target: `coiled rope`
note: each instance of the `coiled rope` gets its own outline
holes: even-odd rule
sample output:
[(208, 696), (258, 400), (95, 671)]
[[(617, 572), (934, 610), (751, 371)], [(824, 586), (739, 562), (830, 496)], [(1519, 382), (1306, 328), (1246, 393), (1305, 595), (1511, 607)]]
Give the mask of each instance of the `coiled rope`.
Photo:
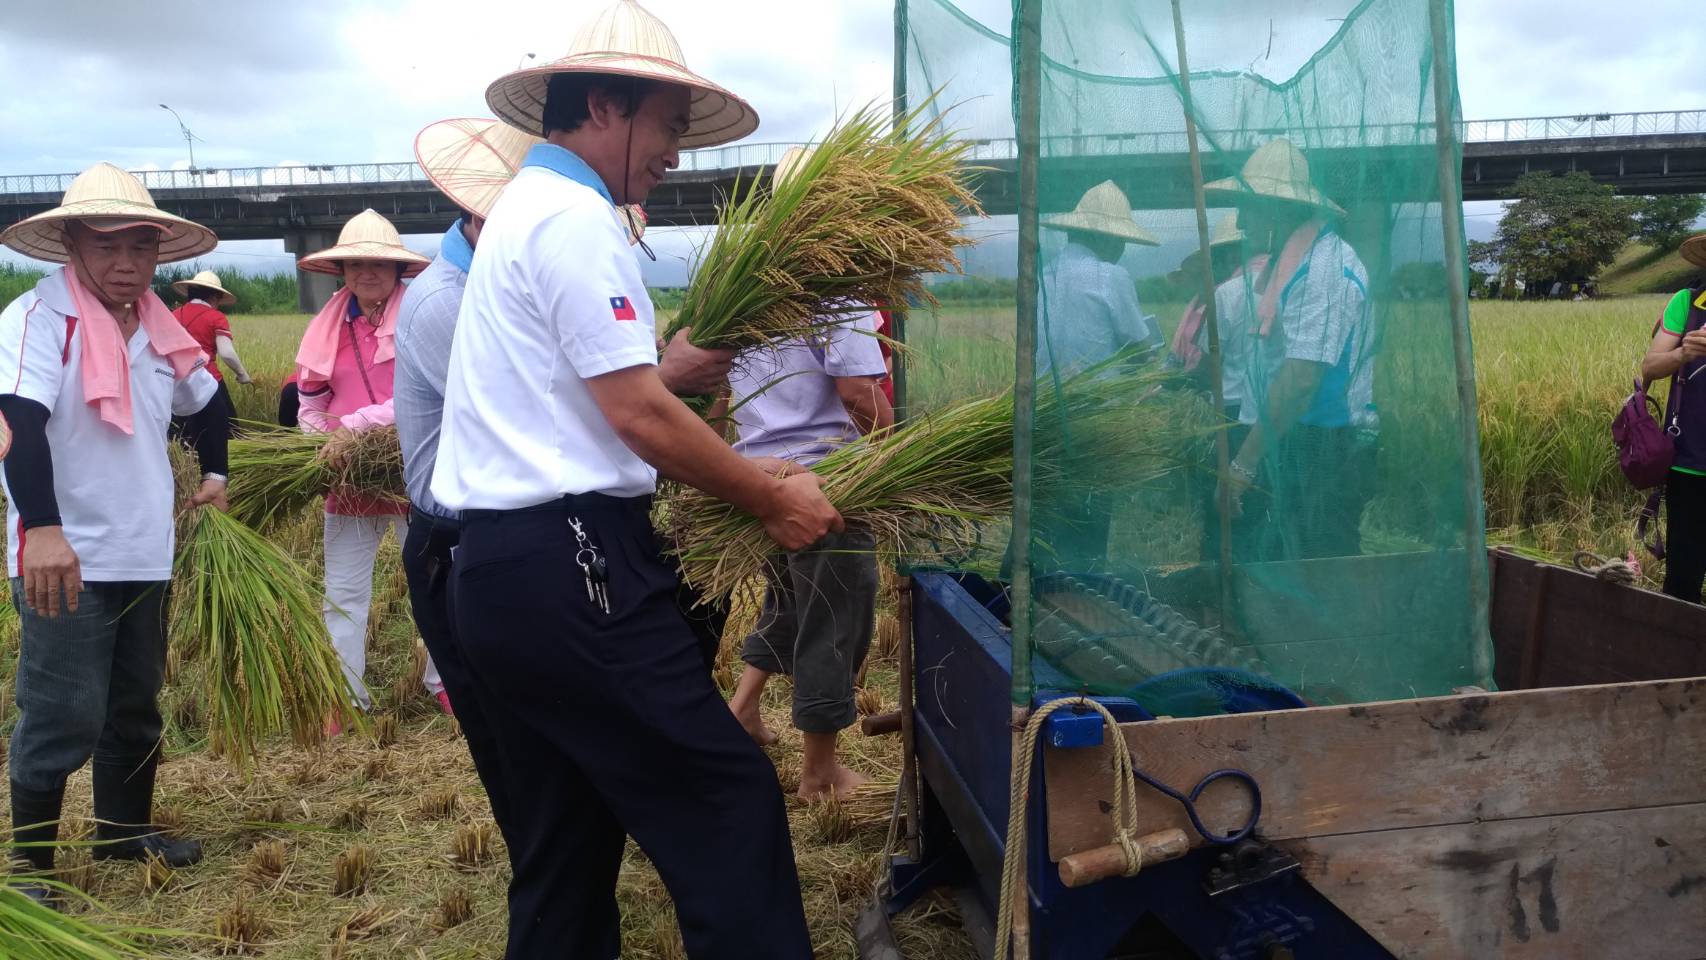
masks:
[(1025, 879), (1026, 851), (1026, 823), (1032, 770), (1037, 741), (1044, 723), (1050, 715), (1063, 708), (1091, 708), (1101, 715), (1114, 755), (1114, 792), (1113, 811), (1116, 842), (1124, 853), (1124, 876), (1135, 876), (1143, 867), (1143, 854), (1134, 834), (1136, 819), (1136, 779), (1129, 747), (1114, 716), (1099, 702), (1082, 696), (1053, 700), (1032, 713), (1026, 725), (1018, 754), (1014, 759), (996, 933), (996, 960), (1008, 960), (1011, 946), (1016, 898), (1028, 895)]

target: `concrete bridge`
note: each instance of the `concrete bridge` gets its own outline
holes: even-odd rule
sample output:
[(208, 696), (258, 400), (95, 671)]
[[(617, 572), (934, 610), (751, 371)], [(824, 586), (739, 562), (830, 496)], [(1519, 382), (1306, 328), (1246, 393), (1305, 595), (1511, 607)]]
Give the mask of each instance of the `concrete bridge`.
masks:
[[(162, 207), (209, 226), (226, 240), (283, 238), (287, 251), (298, 255), (330, 246), (347, 218), (369, 206), (388, 216), (404, 234), (443, 231), (456, 216), (455, 208), (424, 179), (416, 163), (390, 163), (148, 171), (139, 174)], [(1464, 122), (1461, 130), (1463, 195), (1466, 200), (1508, 199), (1516, 178), (1529, 171), (1583, 171), (1627, 194), (1706, 193), (1706, 109), (1673, 112), (1609, 114)], [(1113, 174), (1139, 209), (1186, 208), (1192, 204), (1185, 134), (1178, 133), (1050, 138), (1042, 144), (1047, 209), (1069, 206), (1085, 188)], [(1309, 130), (1301, 139), (1321, 186), (1342, 203), (1354, 203), (1359, 192), (1378, 191), (1381, 202), (1403, 199), (1404, 186), (1381, 176), (1395, 162), (1423, 170), (1435, 151), (1431, 124)], [(647, 200), (652, 225), (714, 224), (717, 199), (775, 164), (791, 144), (760, 143), (686, 152), (679, 167)], [(970, 161), (985, 169), (978, 180), (978, 197), (991, 216), (1016, 212), (1017, 146), (1013, 139), (974, 141)], [(74, 174), (0, 176), (0, 223), (9, 223), (56, 205)], [(1218, 150), (1204, 154), (1206, 177), (1228, 176), (1249, 151), (1282, 131), (1251, 130), (1216, 134)], [(322, 289), (301, 285), (306, 310), (330, 294), (331, 277)], [(1419, 180), (1412, 189), (1423, 199), (1430, 187)]]

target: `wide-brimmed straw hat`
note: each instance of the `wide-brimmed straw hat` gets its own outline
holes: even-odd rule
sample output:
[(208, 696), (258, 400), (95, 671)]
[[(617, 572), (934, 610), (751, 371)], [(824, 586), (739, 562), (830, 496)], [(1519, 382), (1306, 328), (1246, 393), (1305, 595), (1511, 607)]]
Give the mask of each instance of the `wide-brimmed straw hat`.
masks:
[(342, 276), (344, 260), (383, 260), (404, 264), (404, 277), (411, 277), (419, 273), (430, 263), (430, 259), (406, 248), (396, 228), (385, 218), (370, 208), (353, 217), (343, 228), (335, 246), (299, 258), (298, 267), (303, 271)]
[(1314, 186), (1306, 156), (1289, 140), (1282, 137), (1263, 144), (1247, 159), (1239, 175), (1204, 184), (1204, 191), (1211, 199), (1235, 202), (1256, 198), (1279, 200), (1308, 205), (1342, 215), (1344, 210)]
[(69, 221), (80, 221), (94, 230), (109, 232), (141, 225), (156, 227), (161, 234), (159, 263), (168, 263), (191, 259), (211, 251), (219, 243), (214, 232), (206, 227), (159, 209), (142, 183), (134, 175), (102, 161), (75, 177), (58, 207), (17, 222), (0, 233), (0, 244), (39, 260), (65, 264), (70, 256), (64, 228)]
[(1085, 193), (1071, 213), (1051, 215), (1043, 221), (1043, 226), (1064, 231), (1096, 234), (1116, 238), (1131, 244), (1158, 246), (1160, 241), (1137, 224), (1133, 217), (1130, 204), (1124, 192), (1110, 180), (1098, 184)]
[(716, 146), (746, 137), (758, 127), (758, 114), (745, 100), (688, 69), (677, 41), (664, 23), (633, 0), (616, 0), (579, 28), (566, 56), (551, 62), (511, 72), (489, 85), (486, 96), (488, 105), (503, 120), (529, 134), (543, 135), (543, 111), (550, 76), (561, 73), (584, 73), (639, 78), (687, 87), (693, 92), (689, 126), (678, 142), (682, 149)]
[(1706, 233), (1691, 236), (1681, 244), (1679, 251), (1682, 257), (1688, 262), (1696, 266), (1706, 267)]
[(420, 131), (415, 142), (415, 154), (426, 176), (437, 188), (463, 209), (482, 217), (487, 216), (501, 191), (520, 167), (529, 149), (544, 141), (496, 119), (484, 118), (459, 118), (437, 121)]
[(213, 306), (225, 306), (237, 302), (236, 295), (225, 289), (216, 273), (210, 270), (203, 270), (190, 279), (176, 281), (170, 286), (181, 297), (189, 298), (189, 287), (196, 287), (217, 293)]

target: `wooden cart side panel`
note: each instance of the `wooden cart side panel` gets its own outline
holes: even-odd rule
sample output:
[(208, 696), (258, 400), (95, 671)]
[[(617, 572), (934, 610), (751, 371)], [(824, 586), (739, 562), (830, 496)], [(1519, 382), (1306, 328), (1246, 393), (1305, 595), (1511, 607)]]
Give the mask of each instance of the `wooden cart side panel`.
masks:
[(1503, 551), (1493, 550), (1491, 567), (1493, 583), (1490, 628), (1495, 647), (1496, 683), (1504, 690), (1706, 676), (1706, 607), (1608, 581), (1571, 569), (1537, 562)]
[[(1701, 802), (1706, 794), (1706, 678), (1525, 691), (1126, 724), (1122, 728), (1138, 768), (1184, 793), (1211, 771), (1232, 766), (1254, 775), (1262, 790), (1261, 835), (1275, 840)], [(1110, 752), (1105, 748), (1044, 751), (1052, 858), (1112, 843)], [(1244, 794), (1228, 780), (1208, 788), (1197, 805), (1209, 827), (1223, 833), (1243, 822), (1249, 810)], [(1140, 785), (1138, 834), (1179, 827), (1196, 836), (1177, 802)]]
[(1706, 955), (1706, 804), (1696, 804), (1310, 838), (1281, 843), (1302, 861), (1305, 879), (1396, 956), (1408, 960), (1459, 960), (1497, 957), (1503, 960), (1606, 960), (1613, 957), (1649, 960), (1693, 960)]

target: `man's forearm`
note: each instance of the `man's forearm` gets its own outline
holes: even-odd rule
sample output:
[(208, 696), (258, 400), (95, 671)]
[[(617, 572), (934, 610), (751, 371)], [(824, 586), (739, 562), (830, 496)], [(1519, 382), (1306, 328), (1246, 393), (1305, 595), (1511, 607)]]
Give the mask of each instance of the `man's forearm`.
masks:
[(216, 395), (202, 410), (186, 418), (184, 434), (196, 453), (202, 473), (226, 476), (229, 472), (228, 451), (230, 432), (230, 414), (224, 403), (218, 402)]
[(762, 515), (778, 481), (733, 451), (731, 447), (662, 384), (652, 367), (632, 368), (589, 381), (601, 409), (620, 438), (637, 455), (658, 470), (661, 476), (687, 484), (753, 515)]
[(1302, 360), (1287, 360), (1281, 366), (1269, 388), (1260, 419), (1235, 457), (1238, 463), (1246, 469), (1254, 470), (1265, 450), (1275, 447), (1308, 409), (1325, 371), (1325, 365)]
[(3, 461), (6, 480), (23, 529), (31, 529), (42, 526), (59, 526), (61, 521), (56, 497), (51, 449), (46, 434), (49, 412), (41, 403), (15, 395), (0, 396), (0, 411), (12, 431), (12, 444)]

